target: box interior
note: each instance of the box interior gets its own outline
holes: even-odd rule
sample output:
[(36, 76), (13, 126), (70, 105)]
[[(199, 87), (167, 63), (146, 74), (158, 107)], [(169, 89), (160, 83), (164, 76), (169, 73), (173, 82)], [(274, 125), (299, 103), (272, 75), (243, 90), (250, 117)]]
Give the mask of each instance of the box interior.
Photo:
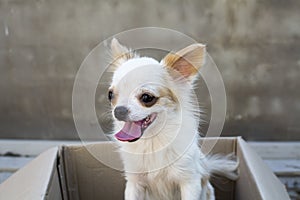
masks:
[[(87, 199), (85, 200), (94, 199), (124, 199), (125, 180), (122, 172), (117, 170), (112, 169), (99, 161), (93, 156), (91, 154), (87, 149), (94, 149), (92, 151), (110, 154), (109, 152), (116, 152), (116, 146), (112, 143), (101, 143), (97, 144), (93, 144), (85, 146), (63, 146), (60, 152), (61, 164), (60, 170), (63, 175), (63, 179), (62, 184), (64, 184), (63, 188), (67, 191), (64, 193), (65, 199)], [(212, 153), (218, 153), (223, 154), (236, 153), (236, 138), (225, 138), (220, 140), (212, 139), (206, 139), (202, 147), (203, 152), (207, 152), (216, 141), (216, 144), (212, 150)], [(214, 185), (217, 199), (222, 200), (227, 200), (234, 199), (235, 195), (235, 182), (229, 180), (221, 177), (214, 177), (212, 181)], [(114, 154), (111, 159), (118, 159), (115, 161), (122, 163), (118, 154)], [(199, 143), (203, 143), (202, 139)]]

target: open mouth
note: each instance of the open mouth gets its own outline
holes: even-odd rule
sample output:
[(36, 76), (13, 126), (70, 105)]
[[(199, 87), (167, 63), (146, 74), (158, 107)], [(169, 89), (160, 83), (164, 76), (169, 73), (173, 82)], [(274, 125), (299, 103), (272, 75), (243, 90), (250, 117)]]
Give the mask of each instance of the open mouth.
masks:
[(137, 139), (141, 138), (144, 132), (153, 122), (156, 118), (157, 114), (155, 113), (148, 115), (147, 117), (141, 120), (137, 121), (131, 121), (125, 122), (125, 123), (122, 129), (117, 133), (115, 135), (116, 138), (121, 141), (133, 142), (139, 140)]

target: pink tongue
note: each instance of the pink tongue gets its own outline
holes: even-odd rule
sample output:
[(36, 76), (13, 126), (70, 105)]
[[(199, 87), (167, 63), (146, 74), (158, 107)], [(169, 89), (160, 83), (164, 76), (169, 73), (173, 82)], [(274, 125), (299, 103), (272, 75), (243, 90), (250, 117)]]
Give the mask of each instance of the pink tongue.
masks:
[(137, 122), (125, 122), (125, 124), (121, 131), (120, 131), (117, 133), (115, 135), (116, 138), (121, 141), (132, 141), (137, 139), (141, 137), (142, 135), (142, 130), (141, 132), (142, 126), (141, 128), (141, 123)]

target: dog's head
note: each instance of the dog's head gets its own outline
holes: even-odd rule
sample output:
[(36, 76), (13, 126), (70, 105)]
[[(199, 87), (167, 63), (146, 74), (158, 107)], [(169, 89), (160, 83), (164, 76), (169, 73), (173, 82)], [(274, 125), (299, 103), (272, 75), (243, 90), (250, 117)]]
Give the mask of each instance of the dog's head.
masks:
[(199, 68), (204, 64), (205, 46), (201, 44), (193, 44), (175, 53), (170, 53), (164, 57), (161, 62), (149, 57), (140, 57), (129, 49), (123, 46), (114, 38), (111, 44), (111, 51), (113, 59), (112, 64), (117, 67), (114, 72), (111, 85), (108, 92), (108, 98), (112, 106), (112, 113), (115, 120), (115, 130), (118, 132), (114, 135), (118, 140), (132, 142), (142, 138), (151, 137), (163, 133), (164, 130), (176, 126), (181, 117), (180, 114), (183, 109), (189, 109), (190, 101), (190, 94), (192, 87), (192, 83), (195, 79), (198, 73)]

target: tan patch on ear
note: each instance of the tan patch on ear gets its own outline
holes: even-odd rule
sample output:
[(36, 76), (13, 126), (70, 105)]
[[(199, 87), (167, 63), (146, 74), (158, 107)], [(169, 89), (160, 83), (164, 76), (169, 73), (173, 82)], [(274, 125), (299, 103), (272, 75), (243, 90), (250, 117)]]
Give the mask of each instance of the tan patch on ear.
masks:
[(163, 64), (170, 69), (171, 69), (178, 72), (184, 77), (190, 79), (193, 75), (197, 74), (198, 70), (203, 66), (205, 59), (205, 45), (199, 44), (193, 44), (181, 50), (176, 53), (169, 53), (162, 61)]
[(135, 52), (120, 44), (118, 40), (115, 38), (113, 38), (111, 42), (111, 52), (112, 60), (111, 64), (113, 68), (117, 68), (119, 66), (123, 63), (130, 59), (137, 57), (139, 56), (135, 53)]

